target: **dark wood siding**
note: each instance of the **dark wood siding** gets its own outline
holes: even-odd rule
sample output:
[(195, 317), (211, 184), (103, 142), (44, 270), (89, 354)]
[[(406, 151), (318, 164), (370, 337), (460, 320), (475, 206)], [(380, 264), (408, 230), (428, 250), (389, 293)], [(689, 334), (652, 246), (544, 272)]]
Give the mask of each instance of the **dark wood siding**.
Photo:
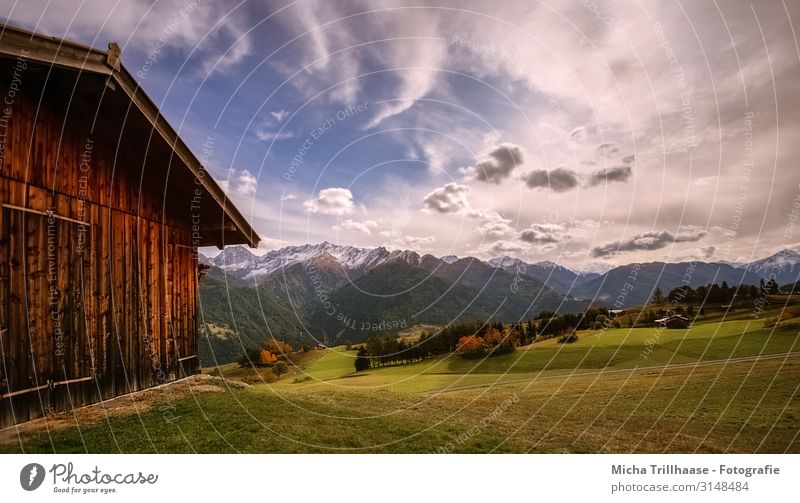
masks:
[[(150, 141), (152, 133), (133, 120), (119, 127), (119, 116), (130, 112), (103, 102), (106, 91), (102, 80), (88, 83), (97, 89), (87, 94), (86, 85), (49, 71), (29, 67), (22, 77), (21, 91), (15, 95), (5, 129), (4, 154), (0, 168), (0, 354), (0, 423), (2, 427), (149, 387), (193, 373), (197, 368), (197, 268), (189, 220), (173, 207), (191, 204), (186, 195), (164, 194), (171, 158), (164, 146)], [(0, 74), (0, 92), (5, 95), (10, 69), (7, 65)]]

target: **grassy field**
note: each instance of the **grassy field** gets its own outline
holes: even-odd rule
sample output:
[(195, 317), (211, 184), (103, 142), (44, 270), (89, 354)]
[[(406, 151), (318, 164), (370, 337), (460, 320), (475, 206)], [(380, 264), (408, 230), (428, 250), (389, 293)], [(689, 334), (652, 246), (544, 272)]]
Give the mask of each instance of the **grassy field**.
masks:
[(54, 429), (0, 437), (0, 452), (721, 452), (800, 452), (800, 339), (796, 328), (765, 329), (760, 319), (698, 324), (686, 330), (622, 329), (580, 333), (578, 342), (566, 345), (550, 340), (521, 348), (510, 354), (478, 361), (449, 356), (409, 365), (353, 372), (354, 351), (337, 348), (297, 355), (293, 372), (275, 383), (260, 382), (252, 369), (224, 366), (218, 371), (228, 379), (254, 383), (249, 386), (229, 388), (220, 380), (218, 392), (196, 392), (169, 402), (169, 421), (158, 403), (136, 414)]

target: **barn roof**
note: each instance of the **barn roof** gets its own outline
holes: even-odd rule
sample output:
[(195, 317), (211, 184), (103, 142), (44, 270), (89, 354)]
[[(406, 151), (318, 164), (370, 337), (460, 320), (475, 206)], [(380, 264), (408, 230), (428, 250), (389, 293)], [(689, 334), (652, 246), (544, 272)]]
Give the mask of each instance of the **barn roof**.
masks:
[(255, 248), (260, 240), (259, 236), (210, 175), (206, 173), (202, 164), (162, 115), (155, 103), (151, 100), (126, 68), (121, 64), (119, 46), (111, 42), (106, 52), (78, 43), (35, 33), (15, 27), (6, 25), (0, 28), (0, 57), (22, 57), (30, 63), (39, 63), (46, 66), (76, 72), (80, 75), (98, 75), (106, 79), (110, 88), (121, 90), (129, 103), (147, 122), (173, 153), (185, 170), (212, 196), (213, 202), (221, 212), (220, 225), (215, 227), (204, 223), (202, 246), (213, 245), (220, 247), (232, 244), (246, 244)]

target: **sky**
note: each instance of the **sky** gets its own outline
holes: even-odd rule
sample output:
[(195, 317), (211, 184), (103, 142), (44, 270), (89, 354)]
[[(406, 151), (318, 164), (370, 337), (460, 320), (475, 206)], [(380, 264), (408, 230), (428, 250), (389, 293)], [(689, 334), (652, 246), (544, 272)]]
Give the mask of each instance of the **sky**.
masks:
[(111, 40), (121, 45), (123, 62), (198, 156), (206, 143), (214, 146), (206, 166), (262, 236), (259, 253), (284, 246), (322, 242), (484, 258), (509, 255), (533, 262), (550, 260), (578, 270), (600, 270), (619, 264), (648, 261), (748, 261), (788, 248), (799, 249), (800, 171), (800, 52), (795, 34), (800, 30), (800, 4), (794, 2), (701, 1), (393, 1), (291, 1), (269, 2), (178, 0), (150, 2), (1, 0), (0, 15), (15, 25), (103, 48)]

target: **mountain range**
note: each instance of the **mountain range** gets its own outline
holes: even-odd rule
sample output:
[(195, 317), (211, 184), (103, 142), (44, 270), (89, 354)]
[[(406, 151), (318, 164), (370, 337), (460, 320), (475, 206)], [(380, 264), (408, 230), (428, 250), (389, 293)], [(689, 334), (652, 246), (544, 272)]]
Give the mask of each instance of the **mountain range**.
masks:
[(575, 271), (550, 261), (530, 263), (510, 256), (497, 257), (486, 261), (471, 257), (421, 255), (411, 250), (388, 250), (384, 247), (361, 248), (324, 242), (319, 244), (286, 247), (257, 257), (243, 246), (228, 247), (213, 257), (200, 257), (210, 267), (201, 282), (201, 304), (205, 323), (230, 327), (238, 337), (222, 337), (211, 333), (200, 356), (221, 361), (233, 359), (248, 346), (255, 347), (271, 336), (298, 344), (316, 341), (332, 344), (360, 341), (373, 334), (389, 333), (421, 323), (443, 323), (493, 318), (507, 321), (530, 318), (543, 311), (578, 312), (593, 304), (624, 307), (646, 303), (657, 286), (665, 293), (685, 283), (694, 287), (711, 283), (756, 284), (773, 276), (779, 284), (794, 283), (800, 275), (800, 255), (789, 250), (746, 264), (716, 262), (636, 263), (615, 267), (604, 273)]

